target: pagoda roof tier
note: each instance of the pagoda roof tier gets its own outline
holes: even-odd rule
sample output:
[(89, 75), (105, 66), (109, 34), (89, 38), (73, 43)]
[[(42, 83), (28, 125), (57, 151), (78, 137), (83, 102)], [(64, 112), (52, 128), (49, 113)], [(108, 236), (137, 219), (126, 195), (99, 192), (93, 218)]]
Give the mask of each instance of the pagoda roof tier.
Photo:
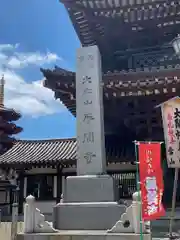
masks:
[(1, 117), (5, 120), (10, 121), (14, 121), (18, 120), (21, 116), (21, 114), (12, 109), (4, 107), (1, 106), (0, 109), (0, 117)]
[(110, 0), (60, 0), (66, 8), (71, 19), (77, 34), (83, 46), (98, 45), (102, 56), (102, 61), (103, 69), (111, 70), (117, 67), (121, 68), (122, 65), (126, 66), (128, 65), (127, 60), (135, 53), (137, 54), (141, 52), (146, 53), (153, 50), (158, 51), (164, 51), (169, 55), (168, 51), (172, 48), (170, 44), (173, 39), (179, 34), (180, 20), (179, 18), (180, 2), (172, 0), (155, 0), (141, 1), (133, 0), (129, 1), (117, 0), (116, 1)]
[[(16, 141), (13, 147), (7, 152), (0, 156), (0, 165), (16, 165), (24, 167), (33, 166), (53, 166), (62, 165), (63, 167), (67, 167), (71, 165), (75, 165), (77, 156), (77, 143), (75, 138), (70, 138), (68, 139), (61, 139), (39, 140), (22, 140)], [(134, 162), (134, 145), (131, 140), (131, 144), (122, 144), (118, 141), (118, 137), (112, 137), (106, 136), (106, 148), (107, 164), (111, 163), (122, 162), (120, 163), (127, 162)]]
[(10, 136), (6, 133), (3, 132), (3, 130), (0, 130), (0, 135), (1, 143), (9, 145), (7, 144), (11, 143), (10, 144), (15, 142), (15, 138)]
[(0, 131), (2, 130), (4, 133), (9, 134), (11, 135), (20, 133), (23, 129), (21, 127), (17, 126), (13, 123), (2, 120), (0, 120)]
[(1, 132), (0, 133), (0, 140), (1, 138), (0, 147), (0, 156), (4, 153), (10, 150), (13, 146), (15, 142), (15, 138), (11, 137), (8, 136), (8, 135)]
[[(127, 97), (131, 98), (137, 96), (141, 97), (142, 96), (160, 95), (164, 95), (176, 96), (179, 88), (180, 78), (180, 65), (176, 65), (173, 69), (171, 65), (167, 68), (152, 68), (151, 70), (145, 69), (142, 71), (131, 71), (109, 72), (103, 74), (103, 83), (104, 97), (104, 101), (109, 100), (114, 98)], [(56, 67), (54, 70), (45, 69), (41, 69), (42, 72), (45, 78), (44, 82), (44, 86), (51, 89), (55, 92), (55, 97), (60, 99), (66, 106), (70, 110), (73, 115), (76, 115), (76, 106), (75, 73)]]

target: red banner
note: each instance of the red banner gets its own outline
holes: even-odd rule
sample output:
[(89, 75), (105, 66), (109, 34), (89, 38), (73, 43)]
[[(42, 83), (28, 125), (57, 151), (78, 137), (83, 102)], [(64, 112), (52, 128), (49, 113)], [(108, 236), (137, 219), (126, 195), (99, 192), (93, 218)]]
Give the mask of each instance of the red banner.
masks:
[(159, 143), (140, 143), (139, 146), (139, 160), (140, 164), (139, 165), (140, 179), (142, 206), (142, 218), (147, 221), (156, 219), (164, 215), (165, 211), (162, 204), (162, 197), (164, 188), (163, 179), (163, 175), (161, 165), (161, 144)]

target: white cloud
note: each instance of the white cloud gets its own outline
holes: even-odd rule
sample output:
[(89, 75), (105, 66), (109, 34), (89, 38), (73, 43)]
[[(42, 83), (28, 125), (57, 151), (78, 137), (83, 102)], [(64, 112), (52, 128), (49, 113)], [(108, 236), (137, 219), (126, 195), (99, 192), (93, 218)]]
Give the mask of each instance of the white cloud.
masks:
[[(48, 63), (54, 62), (59, 58), (56, 54), (50, 53), (45, 54), (37, 53), (20, 53), (16, 52), (10, 59), (7, 67), (7, 63), (4, 63), (4, 60), (7, 60), (7, 56), (8, 56), (5, 52), (8, 50), (15, 50), (18, 46), (13, 46), (9, 44), (0, 45), (0, 77), (4, 72), (5, 78), (5, 105), (8, 107), (13, 108), (19, 111), (23, 114), (35, 117), (43, 115), (52, 114), (64, 110), (65, 108), (58, 99), (57, 102), (54, 98), (54, 93), (50, 90), (44, 87), (42, 81), (33, 81), (32, 83), (28, 83), (14, 70), (21, 68), (29, 66), (30, 64), (35, 65), (42, 65)], [(4, 69), (3, 64), (6, 64), (7, 69)]]
[(52, 53), (42, 54), (37, 52), (35, 53), (28, 53), (24, 54), (20, 53), (17, 53), (13, 56), (8, 59), (7, 64), (8, 67), (16, 69), (17, 68), (22, 68), (31, 65), (37, 65), (41, 66), (41, 65), (53, 62), (60, 59), (56, 54)]
[(19, 44), (11, 45), (13, 44), (0, 44), (0, 51), (4, 51), (15, 50), (17, 47), (18, 49)]

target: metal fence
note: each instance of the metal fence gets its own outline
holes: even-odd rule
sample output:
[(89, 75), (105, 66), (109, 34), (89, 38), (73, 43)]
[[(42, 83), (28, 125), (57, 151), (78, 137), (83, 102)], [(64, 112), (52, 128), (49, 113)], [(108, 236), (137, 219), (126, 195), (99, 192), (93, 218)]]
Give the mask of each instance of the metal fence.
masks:
[(132, 194), (136, 191), (137, 187), (136, 178), (136, 172), (134, 171), (130, 171), (130, 172), (112, 173), (111, 175), (113, 176), (117, 183), (119, 191), (119, 198), (122, 199), (132, 199)]

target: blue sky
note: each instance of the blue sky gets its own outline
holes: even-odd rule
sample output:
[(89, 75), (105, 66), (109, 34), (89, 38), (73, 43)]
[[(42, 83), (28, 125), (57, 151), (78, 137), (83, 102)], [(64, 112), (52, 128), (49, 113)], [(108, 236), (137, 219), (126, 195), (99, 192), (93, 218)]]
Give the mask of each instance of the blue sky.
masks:
[(18, 0), (14, 1), (10, 0), (6, 0), (1, 3), (1, 5), (0, 24), (1, 33), (0, 38), (0, 74), (5, 73), (6, 86), (5, 89), (5, 105), (15, 108), (22, 112), (23, 117), (18, 122), (25, 130), (17, 137), (21, 139), (63, 138), (75, 136), (75, 119), (59, 101), (55, 101), (53, 97), (53, 93), (42, 86), (42, 81), (43, 77), (39, 69), (40, 67), (51, 68), (55, 65), (68, 69), (75, 70), (75, 58), (76, 50), (80, 44), (64, 6), (57, 0), (36, 0), (26, 1)]

